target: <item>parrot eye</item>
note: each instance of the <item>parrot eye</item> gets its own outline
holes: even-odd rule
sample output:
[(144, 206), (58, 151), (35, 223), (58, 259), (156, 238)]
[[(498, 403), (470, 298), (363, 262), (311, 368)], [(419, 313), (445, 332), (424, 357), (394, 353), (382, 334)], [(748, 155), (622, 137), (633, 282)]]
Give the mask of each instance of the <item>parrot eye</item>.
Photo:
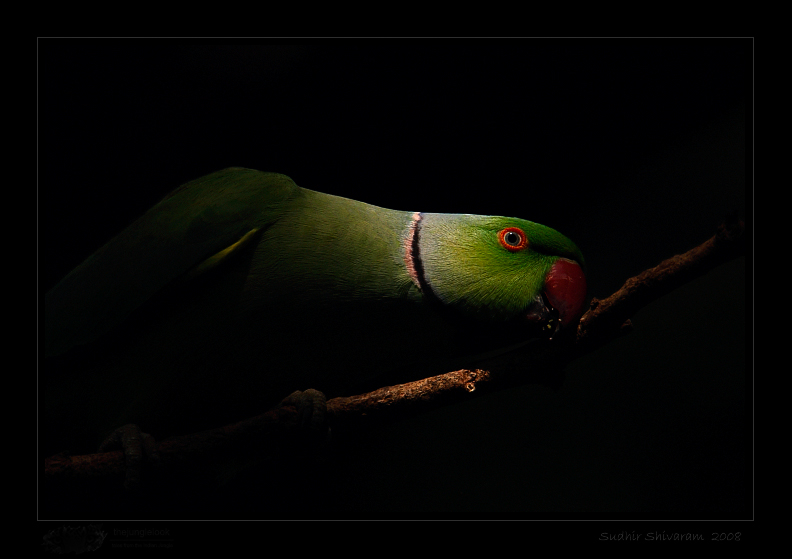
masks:
[(498, 237), (500, 242), (503, 247), (512, 252), (523, 250), (528, 247), (528, 240), (526, 235), (521, 229), (514, 227), (510, 227), (500, 231)]

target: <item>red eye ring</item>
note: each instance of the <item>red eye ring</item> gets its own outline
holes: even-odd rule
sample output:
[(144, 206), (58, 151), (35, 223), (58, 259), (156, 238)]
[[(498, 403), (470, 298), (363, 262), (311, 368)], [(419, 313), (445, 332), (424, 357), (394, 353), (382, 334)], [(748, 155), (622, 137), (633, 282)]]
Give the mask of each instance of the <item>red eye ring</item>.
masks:
[[(520, 228), (514, 227), (509, 227), (502, 230), (498, 234), (498, 238), (501, 245), (510, 252), (514, 252), (522, 250), (528, 247), (528, 239), (525, 233)], [(515, 240), (515, 234), (517, 237)]]

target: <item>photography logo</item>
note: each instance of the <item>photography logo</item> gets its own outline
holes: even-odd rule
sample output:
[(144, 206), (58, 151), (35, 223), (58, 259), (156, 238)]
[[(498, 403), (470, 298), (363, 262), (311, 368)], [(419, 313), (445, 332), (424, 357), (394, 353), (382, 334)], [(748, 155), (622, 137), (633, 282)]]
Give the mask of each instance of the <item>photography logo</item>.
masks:
[(106, 533), (101, 531), (101, 524), (99, 525), (91, 525), (79, 527), (62, 527), (45, 534), (43, 545), (46, 550), (55, 553), (63, 554), (72, 552), (77, 554), (88, 551), (93, 551), (99, 548), (107, 535)]

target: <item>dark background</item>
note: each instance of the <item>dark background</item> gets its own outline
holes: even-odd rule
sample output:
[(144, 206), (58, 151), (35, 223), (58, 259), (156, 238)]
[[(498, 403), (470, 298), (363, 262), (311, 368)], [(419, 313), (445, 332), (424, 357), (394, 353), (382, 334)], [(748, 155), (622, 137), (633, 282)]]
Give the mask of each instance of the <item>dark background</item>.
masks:
[[(300, 186), (398, 210), (518, 216), (554, 227), (576, 241), (588, 261), (590, 295), (607, 297), (629, 277), (710, 237), (725, 216), (735, 211), (752, 226), (749, 118), (752, 113), (752, 41), (727, 39), (511, 40), (342, 40), (259, 42), (43, 39), (38, 42), (38, 166), (39, 284), (42, 293), (178, 184), (231, 165), (289, 174)], [(746, 260), (742, 259), (722, 266), (635, 314), (635, 332), (569, 367), (561, 387), (530, 385), (416, 417), (340, 442), (342, 451), (317, 482), (323, 486), (301, 511), (314, 518), (531, 517), (741, 519), (751, 517), (751, 376), (747, 364)], [(274, 508), (240, 494), (227, 510), (176, 507), (174, 516), (272, 518)]]

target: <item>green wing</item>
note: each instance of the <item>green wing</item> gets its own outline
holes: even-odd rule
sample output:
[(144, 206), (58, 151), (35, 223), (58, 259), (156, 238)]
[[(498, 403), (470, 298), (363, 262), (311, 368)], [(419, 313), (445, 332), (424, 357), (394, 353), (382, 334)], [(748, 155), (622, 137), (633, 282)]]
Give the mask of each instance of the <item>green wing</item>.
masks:
[(194, 275), (212, 267), (253, 237), (254, 232), (268, 227), (280, 217), (293, 199), (302, 193), (290, 178), (283, 175), (239, 168), (229, 168), (189, 182), (175, 190), (116, 237), (98, 250), (50, 291), (45, 298), (45, 354), (49, 357), (61, 354), (75, 346), (92, 342), (104, 332), (115, 327), (131, 313), (170, 282), (186, 274)]

